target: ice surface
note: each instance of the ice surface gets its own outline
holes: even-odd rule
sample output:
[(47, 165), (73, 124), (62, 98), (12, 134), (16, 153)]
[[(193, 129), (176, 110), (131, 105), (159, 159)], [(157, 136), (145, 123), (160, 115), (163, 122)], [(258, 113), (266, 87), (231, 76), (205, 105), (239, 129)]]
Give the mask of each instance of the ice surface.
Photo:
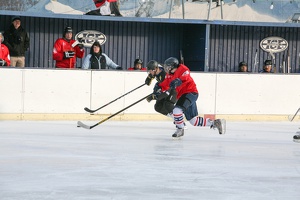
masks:
[[(225, 135), (219, 135), (216, 130), (189, 126), (185, 132), (185, 136), (178, 140), (173, 140), (171, 136), (175, 129), (171, 121), (138, 121), (134, 122), (122, 121), (108, 121), (90, 130), (75, 127), (77, 122), (51, 121), (38, 122), (34, 121), (0, 121), (0, 194), (1, 200), (35, 200), (39, 199), (56, 200), (92, 200), (104, 199), (125, 200), (141, 199), (152, 200), (163, 199), (172, 200), (176, 199), (235, 200), (259, 199), (298, 200), (300, 195), (300, 143), (293, 142), (293, 136), (300, 125), (296, 122), (227, 122), (227, 131)], [(97, 122), (86, 121), (91, 125)]]

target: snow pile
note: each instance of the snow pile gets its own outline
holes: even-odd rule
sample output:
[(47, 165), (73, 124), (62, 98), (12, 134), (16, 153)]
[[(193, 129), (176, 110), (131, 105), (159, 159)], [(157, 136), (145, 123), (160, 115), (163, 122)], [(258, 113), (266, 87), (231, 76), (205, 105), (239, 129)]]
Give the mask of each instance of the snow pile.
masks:
[(96, 8), (94, 3), (93, 0), (40, 0), (36, 5), (28, 9), (27, 11), (32, 12), (39, 12), (44, 13), (44, 12), (60, 14), (70, 14), (81, 15), (87, 12)]
[[(257, 1), (255, 2), (247, 0), (241, 0), (233, 2), (232, 0), (224, 0), (223, 9), (215, 3), (212, 3), (211, 12), (209, 13), (209, 4), (205, 1), (184, 1), (184, 17), (183, 14), (182, 0), (120, 0), (120, 12), (125, 17), (131, 17), (138, 16), (142, 17), (165, 18), (170, 18), (184, 19), (197, 19), (204, 20), (208, 19), (208, 14), (209, 16), (209, 20), (222, 20), (222, 12), (223, 14), (223, 20), (234, 21), (246, 21), (269, 22), (285, 22), (294, 15), (292, 14), (299, 12), (300, 4), (294, 1), (292, 2), (274, 2), (274, 8), (270, 9), (270, 1)], [(81, 15), (90, 11), (96, 9), (93, 0), (40, 0), (38, 3), (27, 10), (31, 12), (70, 14)]]

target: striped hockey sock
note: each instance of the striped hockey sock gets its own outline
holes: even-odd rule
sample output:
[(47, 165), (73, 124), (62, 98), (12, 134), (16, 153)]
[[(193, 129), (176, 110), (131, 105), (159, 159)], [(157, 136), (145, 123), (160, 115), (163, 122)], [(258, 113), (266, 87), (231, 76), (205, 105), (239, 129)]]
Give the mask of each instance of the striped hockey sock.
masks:
[(177, 127), (181, 129), (184, 128), (184, 118), (183, 114), (182, 109), (178, 108), (174, 108), (173, 113), (174, 122)]
[(193, 126), (211, 126), (213, 122), (212, 120), (208, 118), (205, 118), (197, 116), (193, 118), (189, 121)]

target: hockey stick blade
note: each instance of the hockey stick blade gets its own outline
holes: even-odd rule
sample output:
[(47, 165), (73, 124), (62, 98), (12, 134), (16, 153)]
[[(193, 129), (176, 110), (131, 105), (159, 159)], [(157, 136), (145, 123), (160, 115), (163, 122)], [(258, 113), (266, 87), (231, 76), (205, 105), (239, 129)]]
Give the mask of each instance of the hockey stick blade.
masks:
[(86, 107), (84, 109), (86, 112), (93, 113), (97, 111), (98, 110), (92, 110)]
[(85, 124), (80, 121), (78, 121), (77, 124), (77, 126), (87, 129), (91, 129), (91, 126), (89, 126)]
[(290, 115), (288, 116), (288, 120), (292, 122), (298, 113), (300, 109), (299, 107), (298, 109), (294, 115)]

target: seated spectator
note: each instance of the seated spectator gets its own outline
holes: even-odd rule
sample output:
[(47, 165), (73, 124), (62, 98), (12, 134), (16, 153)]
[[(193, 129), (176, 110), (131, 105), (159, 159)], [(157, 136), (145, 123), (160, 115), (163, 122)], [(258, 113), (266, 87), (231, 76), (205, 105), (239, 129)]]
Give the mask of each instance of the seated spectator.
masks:
[(245, 62), (243, 61), (239, 63), (239, 67), (238, 72), (249, 72), (248, 69), (248, 64)]
[(122, 68), (111, 60), (105, 53), (102, 53), (102, 48), (99, 42), (97, 41), (95, 41), (91, 47), (90, 52), (85, 58), (83, 62), (82, 69), (116, 69), (121, 70)]
[(3, 44), (4, 38), (4, 37), (0, 31), (0, 66), (10, 66), (10, 57), (9, 50), (6, 45)]
[(261, 73), (273, 73), (272, 70), (272, 60), (265, 60), (263, 68), (264, 69), (259, 72)]
[(137, 58), (134, 62), (134, 67), (128, 68), (128, 70), (143, 70), (143, 71), (148, 69), (142, 67), (143, 63), (143, 61), (141, 59)]

